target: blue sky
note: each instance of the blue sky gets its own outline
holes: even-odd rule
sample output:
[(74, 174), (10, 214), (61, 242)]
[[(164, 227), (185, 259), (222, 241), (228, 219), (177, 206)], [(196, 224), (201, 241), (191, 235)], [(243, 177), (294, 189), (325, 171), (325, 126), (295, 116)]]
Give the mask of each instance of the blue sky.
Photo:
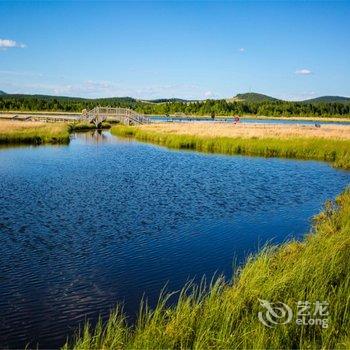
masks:
[(90, 97), (131, 96), (138, 98), (178, 97), (185, 98), (226, 98), (241, 92), (255, 91), (286, 99), (298, 100), (323, 95), (337, 95), (350, 96), (350, 2), (133, 2), (28, 2), (0, 2), (0, 89), (10, 93), (35, 93)]

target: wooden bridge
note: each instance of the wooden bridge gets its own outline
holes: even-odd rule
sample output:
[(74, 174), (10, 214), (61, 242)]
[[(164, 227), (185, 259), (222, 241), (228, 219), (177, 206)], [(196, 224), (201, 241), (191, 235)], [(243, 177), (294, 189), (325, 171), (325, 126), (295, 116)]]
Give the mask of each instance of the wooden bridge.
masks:
[(150, 123), (150, 119), (141, 114), (136, 112), (133, 110), (126, 108), (97, 107), (96, 107), (89, 111), (83, 110), (81, 118), (82, 121), (87, 121), (87, 122), (95, 124), (96, 127), (98, 127), (106, 120), (114, 122), (119, 122), (123, 124), (131, 125), (140, 124), (145, 124)]
[(145, 124), (150, 123), (150, 119), (147, 117), (133, 110), (126, 108), (97, 107), (96, 107), (91, 110), (83, 110), (82, 114), (46, 113), (32, 113), (0, 114), (0, 119), (5, 119), (25, 121), (35, 121), (58, 122), (75, 122), (79, 121), (93, 123), (96, 127), (100, 127), (103, 121), (118, 122), (128, 125)]

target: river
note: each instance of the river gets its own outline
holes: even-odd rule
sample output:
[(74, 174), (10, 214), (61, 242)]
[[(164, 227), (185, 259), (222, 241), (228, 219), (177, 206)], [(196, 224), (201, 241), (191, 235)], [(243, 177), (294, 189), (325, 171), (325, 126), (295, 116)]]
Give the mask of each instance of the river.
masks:
[(187, 151), (176, 151), (134, 141), (119, 139), (106, 132), (75, 134), (69, 146), (29, 146), (0, 148), (0, 347), (22, 347), (28, 344), (45, 348), (60, 347), (86, 318), (95, 322), (100, 314), (104, 319), (117, 303), (124, 302), (126, 314), (133, 318), (144, 294), (153, 305), (163, 285), (167, 284), (168, 290), (178, 290), (189, 279), (199, 280), (204, 274), (210, 278), (215, 272), (231, 277), (233, 261), (240, 265), (250, 253), (256, 252), (267, 243), (280, 243), (292, 238), (301, 239), (310, 226), (312, 216), (320, 211), (326, 199), (335, 197), (350, 181), (350, 172), (335, 169), (323, 162), (206, 154)]
[[(319, 126), (326, 125), (350, 125), (350, 119), (347, 121), (342, 120), (336, 121), (322, 120), (320, 117), (318, 121), (313, 120), (301, 119), (299, 120), (290, 118), (292, 119), (264, 118), (261, 117), (257, 118), (250, 118), (245, 116), (241, 118), (239, 122), (242, 124), (269, 124), (296, 125), (306, 125), (313, 126), (317, 123)], [(164, 122), (182, 122), (184, 123), (189, 122), (194, 123), (198, 122), (211, 123), (234, 123), (234, 120), (232, 116), (227, 118), (221, 117), (216, 117), (214, 120), (209, 117), (195, 116), (185, 116), (181, 117), (171, 116), (148, 116), (151, 122), (155, 123)]]

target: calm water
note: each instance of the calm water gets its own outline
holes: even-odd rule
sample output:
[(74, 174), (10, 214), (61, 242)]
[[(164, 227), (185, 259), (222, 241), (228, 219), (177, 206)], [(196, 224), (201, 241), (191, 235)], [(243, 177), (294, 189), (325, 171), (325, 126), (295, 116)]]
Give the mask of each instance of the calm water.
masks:
[(311, 216), (318, 212), (326, 199), (335, 197), (350, 181), (350, 173), (333, 169), (325, 163), (314, 162), (212, 155), (189, 152), (171, 151), (147, 144), (118, 140), (107, 133), (96, 138), (87, 133), (76, 136), (69, 146), (24, 147), (0, 149), (0, 347), (22, 347), (28, 343), (35, 345), (38, 341), (41, 347), (58, 347), (87, 318), (94, 320), (101, 314), (104, 318), (115, 304), (124, 300), (127, 313), (133, 316), (144, 292), (152, 303), (167, 281), (170, 291), (179, 288), (189, 279), (213, 274), (216, 270), (231, 276), (233, 258), (242, 262), (248, 253), (256, 251), (267, 242), (281, 242), (293, 236), (299, 238), (309, 228)]
[[(217, 118), (213, 120), (207, 117), (187, 117), (188, 119), (179, 118), (177, 117), (155, 116), (150, 116), (151, 122), (208, 122), (212, 123), (221, 122), (234, 123), (232, 118), (223, 119), (225, 118)], [(273, 119), (270, 119), (241, 118), (240, 123), (246, 124), (244, 123), (271, 124), (289, 124), (310, 125), (315, 125), (316, 121), (300, 120)], [(317, 122), (321, 125), (350, 125), (350, 121), (348, 122), (340, 121), (338, 122), (323, 121)]]

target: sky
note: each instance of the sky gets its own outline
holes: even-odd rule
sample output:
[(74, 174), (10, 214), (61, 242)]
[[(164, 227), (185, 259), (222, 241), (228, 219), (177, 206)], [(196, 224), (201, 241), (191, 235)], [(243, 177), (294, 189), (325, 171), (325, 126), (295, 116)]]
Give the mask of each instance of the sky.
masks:
[(126, 96), (144, 99), (179, 97), (190, 99), (227, 98), (243, 92), (258, 92), (289, 100), (300, 100), (325, 95), (350, 96), (350, 2), (276, 2), (210, 2), (206, 1), (164, 2), (96, 2), (88, 1), (6, 2), (0, 1), (0, 89), (8, 93), (46, 94), (94, 98), (99, 97)]

